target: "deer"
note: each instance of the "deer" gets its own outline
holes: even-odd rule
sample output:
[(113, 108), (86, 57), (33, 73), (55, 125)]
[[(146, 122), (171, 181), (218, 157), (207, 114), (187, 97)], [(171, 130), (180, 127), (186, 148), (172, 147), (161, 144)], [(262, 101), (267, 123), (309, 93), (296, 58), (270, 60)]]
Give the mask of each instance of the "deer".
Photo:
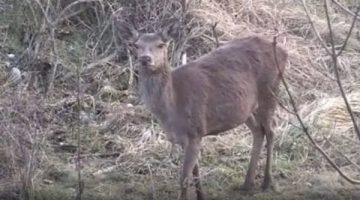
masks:
[(159, 122), (171, 143), (180, 145), (183, 151), (182, 167), (180, 177), (180, 188), (179, 199), (188, 199), (188, 185), (193, 181), (195, 188), (197, 200), (203, 200), (204, 196), (200, 182), (199, 157), (202, 138), (211, 135), (216, 135), (235, 128), (244, 123), (252, 132), (253, 140), (250, 162), (247, 171), (244, 183), (241, 188), (246, 191), (251, 191), (255, 186), (255, 176), (263, 143), (266, 137), (266, 164), (262, 186), (263, 190), (274, 189), (271, 169), (274, 140), (275, 135), (273, 130), (274, 122), (273, 118), (277, 104), (277, 97), (281, 76), (284, 71), (288, 56), (287, 52), (283, 48), (278, 46), (274, 47), (271, 42), (259, 36), (249, 36), (241, 38), (236, 38), (225, 43), (208, 53), (184, 65), (174, 68), (170, 66), (168, 58), (168, 47), (170, 42), (175, 39), (179, 31), (179, 23), (174, 22), (164, 27), (160, 31), (140, 33), (134, 26), (126, 22), (120, 22), (118, 25), (122, 39), (129, 48), (133, 49), (133, 53), (136, 58), (138, 67), (139, 91), (142, 100), (145, 105)]

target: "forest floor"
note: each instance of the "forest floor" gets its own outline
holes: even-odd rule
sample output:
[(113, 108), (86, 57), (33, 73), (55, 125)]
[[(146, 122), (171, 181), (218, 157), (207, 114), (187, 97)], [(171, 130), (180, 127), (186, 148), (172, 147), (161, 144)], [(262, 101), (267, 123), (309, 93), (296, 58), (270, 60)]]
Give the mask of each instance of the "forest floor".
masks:
[[(178, 148), (173, 157), (169, 157), (171, 146), (158, 123), (139, 101), (139, 97), (130, 85), (130, 62), (121, 48), (119, 55), (113, 56), (111, 51), (115, 49), (113, 30), (109, 22), (112, 18), (110, 13), (114, 8), (132, 12), (125, 1), (109, 1), (112, 7), (99, 0), (95, 4), (85, 3), (78, 7), (74, 6), (75, 15), (56, 29), (55, 39), (51, 38), (42, 22), (44, 18), (37, 16), (42, 11), (29, 1), (15, 0), (16, 1), (0, 0), (0, 200), (20, 199), (26, 189), (30, 200), (66, 200), (75, 199), (79, 182), (77, 163), (78, 142), (80, 141), (81, 180), (83, 185), (83, 200), (176, 199), (179, 192), (179, 178), (182, 153)], [(300, 115), (315, 140), (347, 175), (355, 179), (360, 179), (360, 142), (356, 135), (335, 79), (330, 57), (321, 46), (306, 16), (300, 1), (294, 0), (273, 1), (263, 0), (244, 1), (236, 0), (219, 1), (203, 0), (190, 3), (188, 17), (195, 27), (194, 38), (190, 38), (186, 46), (189, 61), (214, 48), (215, 44), (206, 38), (212, 38), (212, 25), (216, 22), (220, 41), (254, 34), (271, 39), (276, 34), (275, 27), (280, 34), (278, 43), (289, 52), (289, 61), (286, 67), (285, 77), (296, 100)], [(295, 116), (279, 106), (275, 115), (276, 129), (273, 169), (273, 175), (278, 191), (263, 191), (259, 189), (262, 182), (266, 153), (263, 149), (257, 173), (255, 191), (245, 194), (239, 189), (244, 180), (250, 158), (252, 139), (250, 132), (244, 125), (217, 136), (205, 137), (202, 143), (200, 163), (200, 176), (206, 199), (211, 200), (324, 200), (337, 199), (355, 200), (360, 199), (360, 188), (345, 181), (314, 148), (303, 133)], [(357, 23), (344, 52), (339, 58), (339, 72), (344, 88), (357, 120), (360, 121), (360, 23)], [(341, 45), (352, 22), (351, 15), (335, 4), (330, 4), (335, 44)], [(322, 1), (313, 1), (307, 5), (314, 23), (327, 45), (329, 39)], [(44, 98), (43, 68), (38, 67), (53, 64), (55, 52), (59, 63), (49, 94)], [(29, 49), (31, 43), (25, 38), (32, 37), (39, 45), (36, 58), (42, 61), (43, 65), (31, 65), (23, 64), (35, 57)], [(22, 80), (13, 86), (8, 85), (9, 63), (20, 70)], [(169, 6), (159, 6), (153, 9), (164, 9), (164, 15), (174, 12), (166, 10), (180, 5), (166, 0), (150, 0), (155, 5), (162, 3)], [(279, 98), (283, 105), (291, 109), (288, 97), (282, 85)], [(338, 1), (353, 11), (357, 0)], [(56, 41), (56, 52), (51, 48), (52, 40)], [(190, 194), (194, 200), (195, 191), (191, 190)], [(149, 22), (150, 28), (158, 22)], [(19, 59), (15, 62), (11, 60), (13, 56)], [(81, 94), (78, 101), (77, 94), (80, 90)], [(56, 7), (49, 6), (49, 12)], [(147, 21), (140, 21), (144, 27)]]

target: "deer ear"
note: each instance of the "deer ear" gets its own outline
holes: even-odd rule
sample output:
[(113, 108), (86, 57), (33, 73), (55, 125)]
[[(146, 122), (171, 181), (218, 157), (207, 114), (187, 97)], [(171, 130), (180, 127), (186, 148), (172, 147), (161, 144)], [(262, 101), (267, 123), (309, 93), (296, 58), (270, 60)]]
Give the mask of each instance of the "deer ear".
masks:
[(175, 19), (170, 20), (160, 33), (164, 41), (169, 41), (171, 39), (176, 39), (180, 37), (181, 33), (182, 30), (181, 25), (179, 21)]
[(128, 23), (124, 22), (118, 22), (117, 24), (117, 28), (119, 32), (119, 36), (125, 43), (130, 44), (135, 43), (139, 36), (139, 32), (134, 28), (134, 26)]

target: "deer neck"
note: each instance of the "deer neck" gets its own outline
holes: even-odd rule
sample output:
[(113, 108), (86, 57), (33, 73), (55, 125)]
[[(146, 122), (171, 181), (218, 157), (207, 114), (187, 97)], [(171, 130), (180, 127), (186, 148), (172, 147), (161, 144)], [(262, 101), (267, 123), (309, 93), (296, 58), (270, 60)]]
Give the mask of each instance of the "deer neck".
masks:
[(150, 110), (159, 120), (163, 122), (169, 119), (171, 113), (175, 103), (174, 100), (174, 94), (173, 85), (170, 66), (167, 64), (162, 67), (158, 72), (154, 72), (144, 71), (140, 70), (139, 76), (140, 86), (140, 94), (142, 95), (142, 99), (145, 104)]

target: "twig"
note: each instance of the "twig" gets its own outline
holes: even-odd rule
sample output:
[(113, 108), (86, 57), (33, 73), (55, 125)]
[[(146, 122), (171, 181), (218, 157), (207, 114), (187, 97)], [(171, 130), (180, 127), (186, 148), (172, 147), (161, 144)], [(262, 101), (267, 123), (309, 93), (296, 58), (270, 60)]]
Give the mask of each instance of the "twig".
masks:
[[(84, 159), (82, 158), (96, 157), (103, 158), (114, 157), (118, 157), (120, 154), (120, 152), (115, 152), (111, 153), (100, 153), (92, 154), (94, 153), (82, 155), (79, 157), (81, 158)], [(76, 157), (78, 157), (77, 154)]]
[(50, 20), (46, 11), (43, 6), (39, 0), (35, 0), (35, 1), (38, 5), (42, 12), (47, 23), (50, 24), (51, 22), (51, 20)]
[[(52, 45), (53, 59), (54, 59), (53, 64), (53, 68), (52, 73), (50, 78), (49, 83), (47, 90), (47, 92), (49, 92), (51, 93), (54, 83), (52, 82), (54, 82), (57, 70), (57, 67), (59, 63), (58, 60), (58, 51), (56, 42), (55, 37), (55, 27), (54, 27), (50, 24), (48, 25), (52, 26), (50, 28), (50, 36)], [(48, 95), (47, 93), (46, 95)]]
[(351, 24), (351, 26), (349, 30), (346, 38), (341, 48), (337, 54), (336, 55), (337, 57), (341, 55), (341, 54), (345, 48), (347, 44), (352, 32), (354, 27), (357, 20), (356, 20), (358, 16), (360, 9), (360, 5), (359, 5), (355, 14), (353, 18), (353, 20)]
[(130, 55), (130, 51), (129, 48), (126, 48), (127, 55), (129, 60), (129, 69), (130, 67), (129, 71), (130, 71), (128, 83), (128, 87), (132, 89), (133, 89), (134, 75), (134, 68), (131, 53)]
[(305, 11), (306, 15), (313, 30), (320, 43), (324, 49), (325, 49), (327, 53), (331, 54), (330, 50), (327, 47), (326, 43), (324, 42), (316, 28), (312, 19), (310, 16), (309, 12), (306, 5), (305, 0), (302, 0), (302, 4)]
[(297, 119), (300, 124), (302, 129), (310, 141), (313, 145), (325, 158), (328, 162), (344, 179), (353, 184), (360, 184), (360, 181), (351, 178), (340, 169), (331, 159), (327, 154), (315, 141), (310, 134), (307, 127), (306, 127), (299, 114), (298, 115), (298, 110), (294, 99), (289, 89), (289, 87), (283, 76), (283, 74), (279, 66), (276, 50), (277, 41), (277, 37), (276, 35), (273, 39), (273, 48), (275, 63), (278, 69), (281, 80), (289, 97), (291, 106), (293, 107), (294, 113)]
[(55, 37), (56, 20), (52, 21), (49, 17), (49, 13), (48, 12), (50, 5), (47, 5), (47, 8), (45, 9), (39, 0), (35, 0), (36, 4), (37, 3), (41, 10), (43, 14), (46, 21), (46, 24), (49, 30), (50, 36), (51, 41), (52, 45), (51, 44), (53, 56), (51, 57), (54, 59), (52, 63), (53, 64), (53, 68), (46, 93), (50, 91), (51, 92), (53, 85), (53, 81), (54, 81), (57, 69), (58, 61), (58, 53), (56, 44)]
[(187, 1), (188, 0), (181, 0), (182, 14), (182, 20), (186, 21), (185, 20), (185, 19), (187, 11), (188, 6)]
[[(334, 69), (337, 83), (342, 97), (345, 103), (348, 112), (351, 118), (354, 128), (355, 131), (358, 136), (358, 137), (360, 141), (360, 132), (351, 107), (346, 96), (345, 92), (343, 88), (338, 69), (338, 63), (337, 54), (335, 49), (335, 45), (334, 41), (332, 28), (330, 20), (327, 2), (327, 0), (324, 0), (324, 5), (327, 22), (330, 36), (331, 51), (332, 52), (328, 54), (331, 56), (333, 63), (332, 62)], [(349, 31), (348, 35), (350, 35), (352, 30), (352, 27)], [(353, 25), (355, 22), (356, 18), (353, 19)], [(347, 46), (345, 42), (343, 46)]]
[[(212, 42), (216, 44), (216, 40), (210, 36), (206, 35), (207, 34), (203, 34), (198, 37), (200, 37), (211, 41)], [(228, 43), (230, 41), (220, 41), (219, 39), (218, 43), (219, 41), (219, 46), (221, 46)]]
[(294, 115), (295, 113), (291, 111), (287, 108), (283, 104), (277, 96), (272, 89), (268, 88), (270, 89), (270, 92), (272, 95), (277, 101), (281, 108), (282, 108), (289, 113)]
[[(93, 154), (95, 153), (85, 154), (80, 154), (80, 158), (80, 159), (95, 158), (93, 157), (99, 158), (103, 158), (103, 159), (105, 158), (116, 157), (120, 156), (120, 153), (118, 152), (115, 152), (111, 153), (97, 153)], [(70, 162), (74, 160), (76, 161), (79, 157), (76, 152), (76, 154), (75, 155), (67, 159), (69, 163)]]
[(341, 8), (346, 12), (351, 15), (353, 16), (358, 20), (360, 20), (360, 17), (359, 16), (355, 16), (357, 15), (350, 10), (344, 6), (339, 3), (338, 1), (334, 0), (331, 1)]
[[(34, 170), (35, 161), (35, 157), (39, 148), (39, 142), (38, 135), (39, 135), (37, 130), (33, 132), (35, 132), (34, 141), (31, 148), (31, 151), (28, 156), (29, 156), (28, 160), (27, 161), (27, 166), (25, 169), (24, 181), (24, 187), (26, 188), (23, 188), (25, 193), (25, 198), (30, 199), (34, 199), (33, 189), (34, 186), (32, 181)], [(29, 134), (30, 139), (31, 138), (31, 134)]]
[(339, 154), (344, 157), (347, 161), (353, 165), (359, 170), (360, 170), (360, 166), (349, 158), (348, 156), (343, 153), (328, 139), (325, 140), (339, 153)]
[(116, 53), (114, 53), (106, 57), (102, 58), (98, 60), (96, 60), (96, 61), (86, 65), (84, 69), (84, 70), (88, 70), (100, 65), (103, 65), (108, 63), (113, 59), (116, 57)]
[(289, 124), (296, 128), (300, 130), (302, 130), (302, 128), (295, 124), (290, 121)]
[(151, 187), (152, 195), (152, 200), (157, 200), (157, 196), (155, 187), (153, 179), (153, 177), (150, 165), (148, 163), (147, 167), (148, 165), (148, 168), (150, 176)]
[(215, 22), (214, 26), (213, 24), (212, 27), (213, 37), (215, 38), (216, 46), (217, 47), (219, 47), (219, 42), (218, 37), (216, 31), (216, 27), (218, 23), (219, 22)]
[(68, 18), (70, 16), (74, 16), (72, 15), (64, 16), (66, 15), (64, 14), (74, 6), (80, 3), (84, 3), (91, 2), (100, 1), (98, 0), (78, 0), (76, 1), (75, 1), (66, 6), (60, 13), (57, 18), (54, 22), (54, 24), (57, 24), (63, 20)]
[(55, 31), (57, 24), (58, 24), (63, 20), (67, 19), (69, 17), (73, 16), (79, 12), (75, 12), (65, 16), (65, 13), (69, 10), (74, 6), (80, 3), (89, 2), (100, 1), (98, 0), (78, 0), (73, 2), (68, 5), (56, 16), (55, 16), (53, 20), (49, 17), (50, 4), (49, 0), (45, 9), (44, 7), (39, 0), (34, 0), (37, 5), (39, 6), (46, 21), (47, 26), (49, 30), (51, 42), (52, 44), (52, 51), (53, 55), (52, 58), (54, 59), (52, 63), (53, 64), (53, 68), (51, 76), (49, 82), (47, 90), (47, 92), (52, 91), (53, 85), (57, 70), (57, 67), (59, 63), (58, 58), (58, 51), (56, 42), (55, 37)]
[(76, 160), (76, 164), (78, 183), (77, 187), (76, 200), (81, 200), (84, 186), (81, 175), (81, 137), (80, 139), (81, 133), (81, 112), (80, 114), (81, 108), (81, 100), (80, 95), (81, 91), (80, 82), (80, 71), (79, 66), (76, 66), (77, 86), (77, 93), (76, 97), (78, 106), (77, 125), (77, 130), (76, 134), (77, 140), (77, 153), (76, 151), (77, 156)]
[(30, 0), (26, 0), (26, 1), (28, 4), (30, 8), (31, 12), (33, 16), (34, 24), (35, 22), (35, 27), (38, 27), (39, 25), (39, 23), (37, 19), (35, 10), (32, 3), (31, 4)]
[(191, 31), (192, 27), (188, 27), (187, 21), (186, 20), (186, 16), (187, 14), (190, 1), (189, 2), (186, 0), (181, 0), (181, 17), (180, 21), (182, 24), (182, 29), (181, 31), (182, 33), (179, 40), (177, 46), (179, 47), (175, 48), (174, 47), (174, 52), (173, 54), (175, 57), (174, 63), (176, 63), (180, 66), (181, 65), (185, 65), (187, 62), (187, 56), (185, 47), (187, 42), (191, 36)]

